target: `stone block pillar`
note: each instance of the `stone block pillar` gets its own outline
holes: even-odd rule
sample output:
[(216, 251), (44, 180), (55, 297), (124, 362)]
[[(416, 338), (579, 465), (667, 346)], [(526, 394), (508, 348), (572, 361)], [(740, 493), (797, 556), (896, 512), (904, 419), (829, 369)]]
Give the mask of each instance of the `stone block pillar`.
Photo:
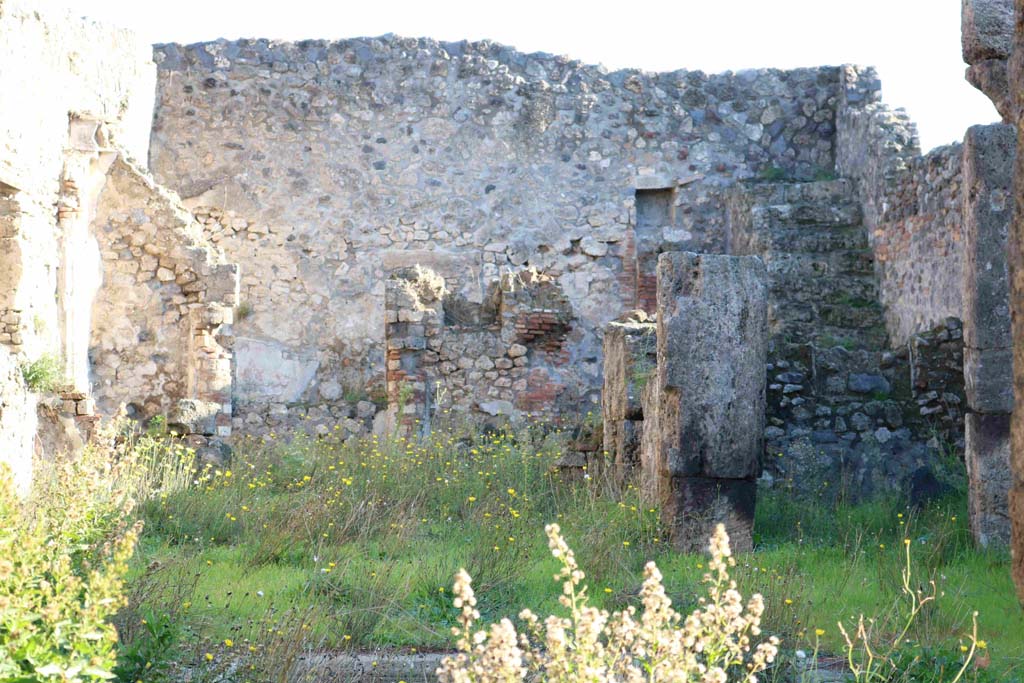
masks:
[(1007, 124), (970, 127), (965, 137), (963, 151), (964, 186), (963, 222), (966, 238), (966, 264), (963, 287), (964, 317), (964, 379), (969, 412), (965, 421), (965, 453), (969, 482), (971, 528), (976, 542), (983, 546), (1009, 543), (1008, 495), (1011, 479), (1009, 468), (1010, 414), (1013, 409), (1013, 389), (1012, 346), (1006, 251), (1012, 208), (1011, 196), (1016, 142), (1014, 129)]
[(737, 550), (750, 550), (757, 477), (760, 471), (766, 410), (765, 393), (768, 337), (767, 314), (767, 273), (762, 260), (751, 256), (700, 255), (687, 252), (672, 252), (659, 256), (657, 275), (657, 368), (644, 393), (644, 416), (653, 413), (654, 425), (645, 424), (642, 452), (642, 490), (661, 501), (663, 519), (671, 529), (673, 546), (682, 551), (700, 551), (717, 523), (724, 523)]
[(622, 484), (640, 463), (640, 442), (643, 426), (642, 390), (654, 373), (656, 361), (656, 324), (647, 321), (644, 312), (637, 312), (633, 318), (611, 323), (605, 328), (603, 344), (603, 366), (604, 370), (602, 396), (603, 441), (606, 454), (614, 463), (616, 479)]
[[(1016, 156), (1013, 187), (1014, 211), (1008, 242), (1007, 252), (1013, 346), (1014, 390), (1015, 399), (1011, 429), (1011, 467), (1012, 483), (1009, 495), (1009, 513), (1011, 524), (1012, 571), (1019, 599), (1024, 605), (1024, 154)], [(1024, 35), (1024, 0), (1015, 0), (1013, 19), (1007, 29), (1013, 33), (1013, 55), (1008, 61), (1012, 110), (1010, 121), (1016, 125), (1018, 146), (1024, 145)]]
[[(993, 102), (1005, 121), (1016, 129), (1017, 145), (1024, 144), (1024, 29), (1024, 0), (962, 0), (962, 32), (964, 61), (968, 63), (967, 80), (984, 92)], [(1019, 598), (1024, 605), (1024, 155), (1016, 155), (1012, 170), (1012, 217), (1006, 242), (1006, 259), (1012, 343), (1009, 347), (1013, 370), (1013, 411), (1010, 418), (1009, 491), (1007, 498), (1013, 575)], [(965, 373), (981, 374), (981, 370), (969, 370), (965, 361)], [(985, 429), (977, 429), (978, 434), (988, 434)]]

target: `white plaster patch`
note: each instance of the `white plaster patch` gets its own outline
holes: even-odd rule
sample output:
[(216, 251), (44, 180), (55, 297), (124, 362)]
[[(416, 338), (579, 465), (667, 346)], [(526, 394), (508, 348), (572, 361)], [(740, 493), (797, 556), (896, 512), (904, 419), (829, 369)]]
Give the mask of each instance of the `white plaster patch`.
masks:
[(235, 396), (243, 401), (272, 398), (284, 402), (297, 401), (312, 381), (319, 365), (314, 351), (295, 351), (277, 343), (255, 339), (239, 337), (236, 341), (236, 377)]

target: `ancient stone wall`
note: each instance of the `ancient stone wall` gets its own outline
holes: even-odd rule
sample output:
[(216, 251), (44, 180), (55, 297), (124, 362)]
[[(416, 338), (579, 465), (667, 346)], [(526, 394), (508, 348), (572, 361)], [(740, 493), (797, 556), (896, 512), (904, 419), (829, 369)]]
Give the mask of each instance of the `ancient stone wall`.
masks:
[(963, 339), (959, 319), (950, 318), (932, 332), (915, 334), (892, 350), (887, 342), (871, 249), (862, 220), (861, 206), (848, 179), (802, 183), (750, 183), (737, 185), (729, 196), (729, 236), (731, 253), (757, 255), (768, 267), (770, 345), (767, 379), (768, 425), (765, 432), (767, 479), (790, 489), (795, 496), (841, 497), (851, 500), (910, 489), (910, 482), (935, 468), (939, 438), (953, 447), (963, 443)]
[(200, 226), (175, 198), (123, 157), (114, 161), (98, 199), (92, 227), (102, 258), (103, 281), (92, 304), (91, 367), (96, 398), (102, 410), (109, 413), (125, 402), (131, 406), (130, 414), (140, 418), (170, 414), (180, 399), (193, 398), (222, 406), (221, 436), (229, 434), (231, 412), (231, 326), (234, 307), (237, 303), (238, 265), (229, 263), (204, 238)]
[(69, 143), (69, 121), (73, 115), (85, 115), (106, 123), (128, 153), (146, 159), (153, 101), (154, 73), (149, 47), (127, 32), (69, 16), (42, 17), (35, 9), (18, 2), (5, 2), (0, 9), (0, 61), (5, 65), (0, 76), (0, 90), (7, 94), (0, 101), (0, 185), (5, 188), (0, 217), (7, 216), (0, 256), (0, 316), (4, 343), (35, 358), (45, 352), (60, 353), (63, 309), (71, 308), (53, 296), (61, 269), (67, 267), (62, 258), (62, 237), (53, 208), (58, 201)]
[(244, 263), (236, 348), (239, 405), (255, 423), (270, 410), (281, 416), (304, 405), (330, 406), (336, 394), (381, 393), (385, 375), (385, 279), (396, 268), (419, 264), (442, 274), (454, 296), (481, 307), (504, 270), (532, 267), (554, 278), (569, 300), (575, 321), (563, 349), (568, 358), (565, 384), (579, 405), (595, 407), (600, 383), (600, 328), (623, 311), (653, 304), (654, 261), (660, 250), (724, 251), (722, 190), (734, 181), (770, 172), (804, 179), (832, 169), (838, 70), (752, 71), (725, 74), (613, 72), (547, 54), (525, 55), (492, 43), (448, 43), (387, 37), (333, 42), (282, 43), (250, 41), (158, 46), (159, 86), (150, 162), (158, 180), (182, 193), (230, 260)]
[[(50, 16), (15, 2), (0, 3), (0, 88), (6, 95), (0, 99), (0, 342), (5, 358), (1, 374), (3, 458), (16, 462), (20, 484), (24, 484), (34, 456), (50, 457), (62, 450), (76, 451), (92, 433), (102, 413), (112, 415), (123, 402), (139, 420), (164, 414), (201, 438), (229, 436), (232, 410), (232, 314), (237, 303), (238, 271), (204, 236), (202, 228), (174, 194), (156, 184), (136, 159), (147, 161), (155, 80), (150, 48), (138, 42), (132, 34), (68, 16)], [(47, 380), (28, 385), (18, 375), (27, 366), (51, 368)]]
[[(87, 228), (92, 180), (101, 176), (109, 159), (104, 150), (115, 136), (125, 153), (146, 159), (156, 76), (149, 47), (128, 32), (103, 26), (68, 14), (47, 16), (30, 4), (10, 0), (0, 4), (0, 138), (0, 345), (11, 354), (6, 362), (16, 368), (51, 355), (73, 387), (72, 396), (88, 389), (89, 298), (99, 282), (99, 250), (89, 247), (82, 228)], [(0, 458), (20, 461), (21, 484), (27, 482), (38, 423), (36, 419), (38, 394), (28, 393), (29, 408), (15, 410), (8, 396), (20, 397), (24, 389), (8, 383), (3, 390), (6, 414), (0, 431), (5, 447), (0, 449)], [(39, 439), (37, 443), (58, 448), (74, 446), (56, 439)], [(56, 395), (54, 413), (59, 419), (63, 400)], [(78, 413), (78, 401), (70, 398), (71, 418)], [(92, 408), (86, 400), (81, 409)]]
[(881, 86), (873, 69), (841, 67), (841, 102), (837, 115), (836, 172), (853, 182), (863, 208), (864, 222), (875, 260), (880, 300), (885, 309), (885, 322), (893, 346), (905, 344), (913, 334), (939, 326), (946, 317), (961, 317), (960, 285), (965, 264), (961, 215), (962, 199), (961, 145), (954, 144), (920, 155), (916, 129), (902, 109), (892, 110), (881, 102)]

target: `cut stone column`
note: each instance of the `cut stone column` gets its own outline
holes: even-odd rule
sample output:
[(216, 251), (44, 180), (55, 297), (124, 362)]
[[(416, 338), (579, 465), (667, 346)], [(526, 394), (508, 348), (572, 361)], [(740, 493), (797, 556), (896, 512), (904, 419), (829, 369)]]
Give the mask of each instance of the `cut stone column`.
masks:
[(603, 365), (604, 369), (602, 399), (604, 449), (613, 461), (616, 479), (621, 483), (627, 480), (640, 461), (640, 443), (644, 417), (641, 393), (656, 369), (656, 324), (646, 321), (646, 314), (638, 310), (624, 320), (610, 323), (605, 330), (603, 345)]
[(966, 421), (965, 452), (969, 481), (971, 527), (976, 542), (983, 546), (1009, 543), (1010, 527), (1008, 515), (1010, 415), (1013, 408), (1012, 345), (1006, 251), (1012, 208), (1011, 197), (1016, 140), (1013, 126), (997, 124), (970, 128), (965, 137), (963, 151), (965, 189), (963, 211), (966, 248), (966, 264), (963, 289), (965, 354), (964, 375), (969, 414)]
[[(717, 523), (724, 523), (737, 550), (750, 550), (756, 487), (755, 480), (759, 473), (766, 413), (765, 391), (768, 336), (767, 315), (767, 273), (761, 259), (750, 256), (699, 255), (685, 251), (661, 254), (657, 271), (657, 369), (645, 393), (644, 414), (655, 412), (656, 429), (650, 435), (645, 428), (642, 462), (645, 489), (661, 501), (663, 519), (671, 529), (673, 546), (682, 551), (700, 551)], [(658, 478), (652, 487), (652, 474)]]

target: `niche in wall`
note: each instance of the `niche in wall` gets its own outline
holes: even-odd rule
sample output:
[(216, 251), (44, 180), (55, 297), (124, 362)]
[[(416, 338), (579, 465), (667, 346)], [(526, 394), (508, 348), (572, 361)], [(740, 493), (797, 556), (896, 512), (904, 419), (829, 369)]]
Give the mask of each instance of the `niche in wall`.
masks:
[(654, 230), (659, 231), (666, 226), (673, 226), (675, 222), (675, 209), (676, 191), (674, 187), (667, 188), (645, 189), (637, 189), (635, 193), (636, 221), (637, 232), (644, 232)]
[(655, 274), (658, 255), (663, 249), (666, 230), (674, 227), (676, 222), (676, 184), (647, 187), (636, 187), (635, 198), (636, 281), (635, 306), (643, 310), (653, 312), (656, 306), (656, 289)]

